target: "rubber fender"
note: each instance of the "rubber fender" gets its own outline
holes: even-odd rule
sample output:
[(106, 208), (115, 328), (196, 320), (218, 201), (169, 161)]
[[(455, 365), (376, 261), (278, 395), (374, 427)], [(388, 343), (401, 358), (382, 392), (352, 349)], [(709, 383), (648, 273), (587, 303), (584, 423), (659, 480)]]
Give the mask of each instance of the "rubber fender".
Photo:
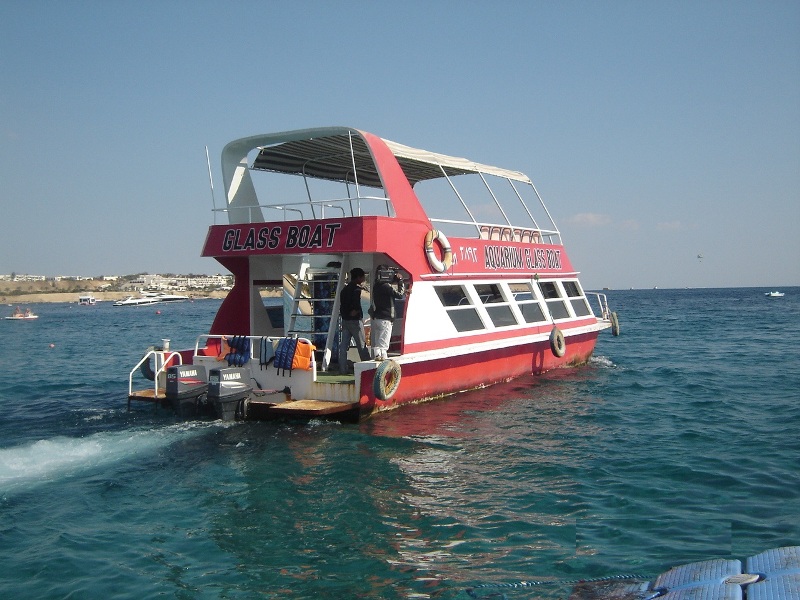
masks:
[(564, 335), (558, 327), (554, 326), (550, 335), (550, 344), (552, 353), (557, 357), (563, 357), (566, 352), (566, 347)]
[[(150, 364), (152, 359), (148, 358), (148, 360), (144, 361), (140, 366), (140, 372), (144, 377), (150, 381), (155, 381), (155, 372)], [(152, 346), (148, 348), (148, 353), (156, 347)]]
[(620, 336), (620, 327), (617, 312), (611, 312), (609, 317), (611, 325), (611, 331), (613, 336)]
[(388, 359), (381, 362), (376, 369), (373, 381), (373, 390), (376, 397), (381, 400), (389, 400), (395, 393), (399, 386), (401, 378), (401, 368), (399, 364), (393, 360)]

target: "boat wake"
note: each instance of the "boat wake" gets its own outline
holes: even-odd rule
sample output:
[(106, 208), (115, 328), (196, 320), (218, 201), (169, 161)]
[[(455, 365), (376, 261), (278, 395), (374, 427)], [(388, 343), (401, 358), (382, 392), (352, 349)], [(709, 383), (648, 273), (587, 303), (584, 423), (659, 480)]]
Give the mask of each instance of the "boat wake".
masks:
[(48, 483), (56, 482), (84, 472), (133, 458), (143, 458), (178, 441), (203, 434), (211, 429), (228, 426), (219, 422), (187, 422), (154, 429), (143, 429), (112, 432), (102, 432), (79, 438), (61, 436), (37, 441), (20, 446), (0, 449), (0, 495), (6, 495)]
[(604, 356), (592, 356), (589, 361), (590, 365), (601, 368), (615, 368), (616, 366), (610, 359)]

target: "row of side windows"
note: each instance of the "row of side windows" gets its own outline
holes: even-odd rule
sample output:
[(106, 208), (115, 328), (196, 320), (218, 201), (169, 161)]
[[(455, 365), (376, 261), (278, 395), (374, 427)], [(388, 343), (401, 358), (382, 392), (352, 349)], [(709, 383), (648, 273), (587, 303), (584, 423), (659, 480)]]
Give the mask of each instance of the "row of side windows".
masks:
[[(436, 292), (457, 331), (464, 332), (486, 329), (488, 325), (483, 320), (477, 306), (482, 306), (493, 327), (498, 328), (540, 323), (548, 321), (547, 312), (555, 321), (572, 318), (567, 303), (571, 307), (575, 317), (584, 317), (592, 314), (591, 310), (578, 282), (570, 280), (561, 282), (561, 287), (554, 281), (534, 282), (457, 284), (444, 284), (435, 286)], [(544, 308), (540, 299), (544, 299)]]

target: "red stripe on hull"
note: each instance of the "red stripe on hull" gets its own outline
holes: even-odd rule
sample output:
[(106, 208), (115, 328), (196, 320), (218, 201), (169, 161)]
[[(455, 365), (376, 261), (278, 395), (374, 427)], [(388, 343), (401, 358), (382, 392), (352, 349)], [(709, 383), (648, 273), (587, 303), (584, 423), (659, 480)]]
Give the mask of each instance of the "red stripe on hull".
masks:
[(599, 332), (594, 331), (583, 335), (571, 336), (567, 339), (565, 356), (558, 358), (553, 354), (548, 341), (539, 342), (432, 360), (423, 361), (401, 365), (402, 372), (399, 387), (391, 399), (383, 401), (375, 397), (373, 389), (373, 377), (375, 371), (371, 370), (362, 374), (360, 403), (362, 416), (366, 416), (375, 411), (489, 385), (528, 374), (539, 374), (555, 368), (582, 364), (588, 361), (593, 352)]

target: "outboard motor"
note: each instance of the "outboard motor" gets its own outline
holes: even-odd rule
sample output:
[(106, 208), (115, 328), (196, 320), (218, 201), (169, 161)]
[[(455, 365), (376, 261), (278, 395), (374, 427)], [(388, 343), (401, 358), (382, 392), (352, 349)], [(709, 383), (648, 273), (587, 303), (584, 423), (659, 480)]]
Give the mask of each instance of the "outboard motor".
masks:
[(252, 388), (249, 384), (249, 370), (244, 368), (230, 367), (229, 368), (211, 369), (209, 377), (208, 398), (215, 408), (217, 416), (226, 422), (243, 417), (244, 411), (244, 400), (250, 395)]
[(205, 403), (208, 390), (207, 372), (205, 367), (200, 365), (180, 365), (167, 368), (166, 396), (176, 413), (182, 418), (191, 418), (197, 416), (202, 412), (202, 408)]

